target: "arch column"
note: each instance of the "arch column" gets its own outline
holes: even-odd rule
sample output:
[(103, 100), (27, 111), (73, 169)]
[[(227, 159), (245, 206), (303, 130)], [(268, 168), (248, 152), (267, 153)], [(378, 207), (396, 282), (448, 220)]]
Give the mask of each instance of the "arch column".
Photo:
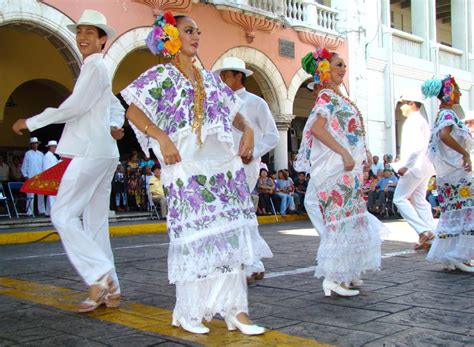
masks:
[(288, 169), (288, 131), (290, 127), (291, 123), (295, 116), (291, 114), (280, 114), (275, 116), (276, 123), (279, 134), (279, 141), (274, 151), (274, 156), (275, 170)]

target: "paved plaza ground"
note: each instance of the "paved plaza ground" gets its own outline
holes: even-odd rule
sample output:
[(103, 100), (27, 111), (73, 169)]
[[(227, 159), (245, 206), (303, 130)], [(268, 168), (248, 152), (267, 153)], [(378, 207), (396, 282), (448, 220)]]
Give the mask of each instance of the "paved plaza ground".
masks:
[(249, 287), (249, 300), (250, 314), (254, 321), (272, 330), (260, 337), (248, 337), (236, 332), (228, 332), (222, 321), (216, 319), (209, 325), (211, 332), (208, 336), (196, 336), (170, 326), (172, 309), (174, 304), (174, 287), (167, 282), (167, 234), (155, 234), (112, 238), (117, 267), (125, 300), (121, 309), (100, 309), (91, 314), (76, 314), (74, 305), (84, 297), (85, 288), (69, 263), (59, 242), (53, 242), (0, 246), (0, 346), (147, 346), (152, 345), (175, 346), (314, 346), (326, 344), (344, 346), (466, 346), (474, 344), (474, 275), (460, 272), (444, 272), (440, 265), (425, 262), (426, 252), (413, 252), (413, 243), (407, 242), (416, 240), (416, 234), (400, 221), (385, 222), (392, 232), (382, 246), (382, 271), (365, 275), (361, 295), (354, 298), (324, 297), (320, 280), (313, 277), (315, 256), (319, 239), (308, 221), (261, 225), (261, 232), (274, 253), (274, 257), (265, 261), (267, 271), (266, 278)]

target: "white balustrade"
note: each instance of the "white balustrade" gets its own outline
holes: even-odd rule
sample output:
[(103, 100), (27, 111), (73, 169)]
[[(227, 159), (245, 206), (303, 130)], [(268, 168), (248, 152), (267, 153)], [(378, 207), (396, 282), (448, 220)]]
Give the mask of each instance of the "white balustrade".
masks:
[(421, 37), (395, 29), (392, 29), (392, 48), (394, 52), (414, 57), (418, 58), (422, 58), (422, 45), (424, 41)]
[(462, 61), (463, 51), (458, 49), (447, 46), (441, 44), (439, 47), (439, 63), (442, 65), (446, 65), (452, 67), (454, 67), (460, 69), (462, 68)]

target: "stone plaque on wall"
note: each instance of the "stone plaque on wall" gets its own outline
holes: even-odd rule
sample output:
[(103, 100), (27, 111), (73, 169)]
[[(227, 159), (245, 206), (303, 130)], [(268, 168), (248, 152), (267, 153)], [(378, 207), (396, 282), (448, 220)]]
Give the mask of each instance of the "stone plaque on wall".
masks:
[(295, 57), (295, 43), (292, 41), (281, 39), (279, 39), (279, 54), (282, 56), (293, 58)]

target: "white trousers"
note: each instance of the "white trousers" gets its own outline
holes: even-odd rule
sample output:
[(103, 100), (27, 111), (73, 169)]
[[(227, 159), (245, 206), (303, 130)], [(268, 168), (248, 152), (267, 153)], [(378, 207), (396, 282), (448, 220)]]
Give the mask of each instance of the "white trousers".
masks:
[(28, 206), (27, 214), (31, 216), (34, 215), (34, 198), (36, 194), (36, 196), (38, 211), (39, 214), (45, 214), (45, 196), (32, 193), (26, 193), (27, 197), (31, 202)]
[[(246, 175), (247, 183), (251, 194), (257, 184), (259, 176), (259, 170), (261, 159), (259, 158), (254, 160), (248, 164), (244, 164), (244, 168)], [(254, 273), (264, 272), (265, 270), (263, 263), (259, 260), (253, 264), (245, 267), (245, 272), (247, 277), (249, 277)]]
[(430, 177), (418, 178), (409, 173), (400, 178), (395, 190), (393, 200), (403, 218), (406, 220), (409, 225), (413, 227), (418, 234), (420, 234), (426, 231), (431, 231), (435, 230), (435, 223), (432, 215), (430, 203), (426, 199), (427, 185)]
[(56, 196), (47, 196), (46, 201), (46, 211), (45, 213), (48, 217), (51, 213), (51, 210), (54, 203), (56, 199)]
[[(89, 286), (106, 274), (110, 274), (117, 285), (119, 284), (115, 269), (108, 228), (108, 219), (112, 178), (117, 165), (117, 158), (108, 159), (76, 158), (70, 163), (62, 179), (51, 214), (51, 219), (60, 236), (62, 242), (69, 259), (79, 274)], [(82, 214), (83, 221), (79, 220)]]

